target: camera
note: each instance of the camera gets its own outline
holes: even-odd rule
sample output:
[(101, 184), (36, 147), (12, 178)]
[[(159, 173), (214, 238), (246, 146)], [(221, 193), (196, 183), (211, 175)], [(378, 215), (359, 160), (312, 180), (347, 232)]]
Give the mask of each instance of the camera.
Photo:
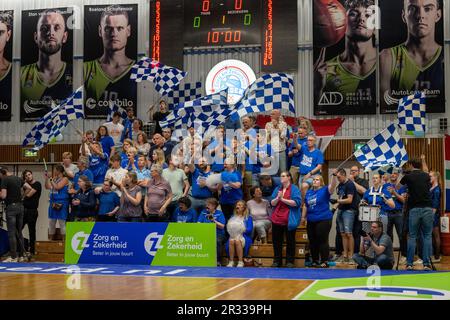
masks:
[(207, 216), (208, 220), (212, 220), (210, 221), (214, 220), (214, 218), (213, 214), (208, 214)]
[(369, 235), (363, 230), (361, 230), (359, 234), (361, 235), (359, 236), (366, 237)]
[(337, 199), (331, 199), (329, 200), (330, 204), (332, 204), (333, 205), (337, 203)]

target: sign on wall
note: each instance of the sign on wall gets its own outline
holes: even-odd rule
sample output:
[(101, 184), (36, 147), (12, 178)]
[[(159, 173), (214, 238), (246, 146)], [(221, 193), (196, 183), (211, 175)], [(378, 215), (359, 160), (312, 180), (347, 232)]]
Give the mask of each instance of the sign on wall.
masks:
[(156, 266), (216, 266), (216, 230), (214, 224), (189, 223), (110, 223), (76, 222), (67, 224), (67, 231), (65, 249), (65, 264), (97, 263), (102, 264), (136, 264)]
[(11, 9), (10, 11), (0, 11), (0, 121), (11, 121), (12, 76), (12, 59), (13, 37), (14, 13)]
[(73, 8), (57, 8), (53, 9), (22, 10), (21, 29), (21, 57), (20, 80), (20, 121), (34, 121), (39, 119), (51, 110), (52, 102), (57, 105), (69, 96), (73, 91), (73, 30), (72, 26)]
[(138, 4), (125, 4), (123, 5), (90, 5), (84, 7), (84, 68), (85, 102), (85, 115), (87, 119), (99, 119), (106, 118), (110, 101), (123, 108), (133, 107), (136, 115), (137, 97), (137, 83), (130, 80), (131, 70), (137, 59), (138, 19)]

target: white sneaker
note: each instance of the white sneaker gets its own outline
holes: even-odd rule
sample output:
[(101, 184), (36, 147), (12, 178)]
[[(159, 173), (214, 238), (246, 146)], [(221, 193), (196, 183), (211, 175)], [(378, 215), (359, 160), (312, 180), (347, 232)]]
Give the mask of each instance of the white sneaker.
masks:
[(6, 263), (17, 263), (18, 261), (18, 259), (16, 258), (9, 257), (1, 262)]
[(244, 267), (244, 265), (243, 261), (239, 261), (237, 265), (237, 267)]
[(227, 265), (227, 267), (234, 267), (234, 261), (230, 261)]
[(28, 258), (26, 257), (22, 257), (24, 256), (18, 258), (18, 260), (19, 264), (21, 262), (28, 262)]
[(432, 259), (431, 259), (433, 263), (440, 263), (441, 261), (441, 255), (439, 258), (435, 258), (433, 255)]
[(422, 259), (418, 259), (412, 263), (414, 264), (412, 265), (422, 265), (423, 264), (423, 260)]

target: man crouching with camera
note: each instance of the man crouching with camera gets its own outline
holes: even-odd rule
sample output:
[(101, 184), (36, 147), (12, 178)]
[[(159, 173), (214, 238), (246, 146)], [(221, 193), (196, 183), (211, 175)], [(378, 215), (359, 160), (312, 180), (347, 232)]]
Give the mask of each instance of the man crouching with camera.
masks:
[(381, 269), (392, 269), (394, 264), (393, 245), (391, 238), (383, 231), (383, 225), (381, 221), (371, 222), (371, 231), (368, 235), (363, 229), (361, 233), (360, 253), (353, 256), (354, 261), (357, 263), (357, 269), (366, 269), (372, 265), (376, 265)]

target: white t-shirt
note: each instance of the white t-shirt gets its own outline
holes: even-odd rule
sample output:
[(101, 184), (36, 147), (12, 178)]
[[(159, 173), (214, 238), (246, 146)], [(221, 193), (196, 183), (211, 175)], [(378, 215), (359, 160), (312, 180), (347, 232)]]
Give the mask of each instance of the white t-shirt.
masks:
[[(105, 177), (105, 179), (109, 179), (113, 178), (114, 181), (121, 183), (123, 181), (122, 180), (128, 172), (126, 169), (122, 168), (116, 169), (111, 168), (107, 170)], [(114, 184), (111, 189), (112, 191), (116, 192), (119, 197), (120, 197), (122, 193), (121, 192)]]
[(121, 123), (115, 124), (111, 121), (103, 124), (108, 130), (108, 134), (113, 138), (115, 145), (116, 146), (120, 146), (121, 142), (120, 141), (122, 134), (124, 130), (124, 127)]

